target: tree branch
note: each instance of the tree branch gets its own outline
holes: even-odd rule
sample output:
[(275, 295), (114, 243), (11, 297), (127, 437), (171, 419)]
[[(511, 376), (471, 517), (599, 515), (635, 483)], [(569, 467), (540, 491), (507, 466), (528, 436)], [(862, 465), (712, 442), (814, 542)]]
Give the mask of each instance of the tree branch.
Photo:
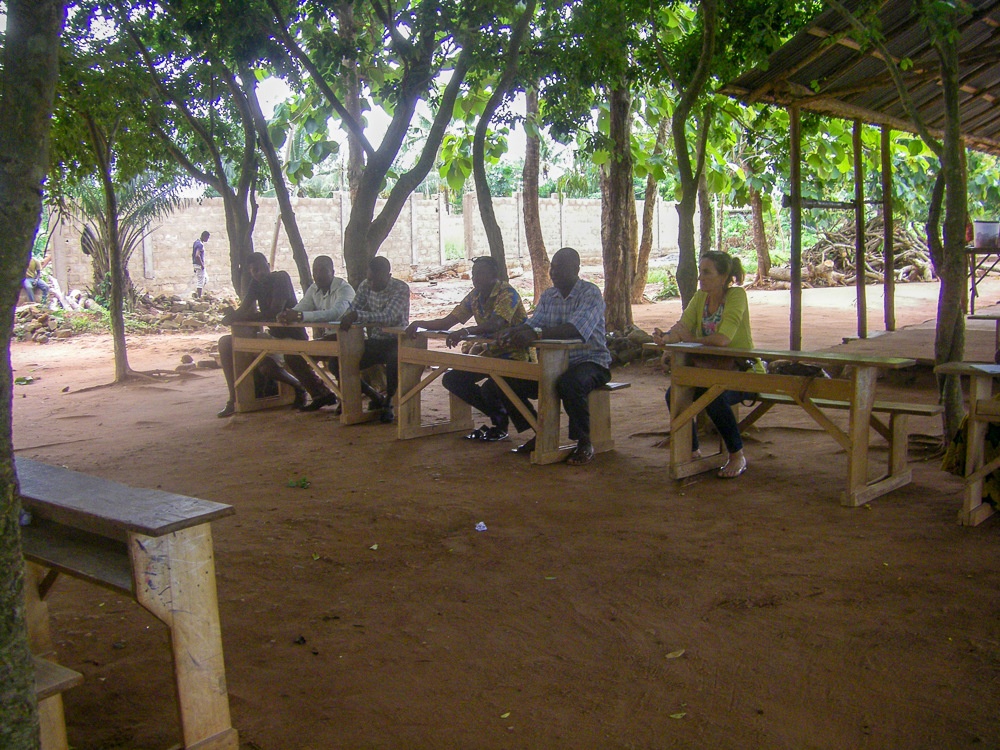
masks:
[(368, 140), (361, 125), (347, 110), (325, 80), (318, 68), (307, 54), (295, 41), (288, 32), (287, 24), (274, 0), (267, 0), (268, 5), (274, 14), (277, 22), (274, 26), (277, 36), (296, 59), (298, 59), (335, 110), (347, 129), (359, 142), (369, 158), (375, 156), (375, 150)]
[(653, 0), (650, 0), (650, 18), (653, 34), (654, 49), (673, 86), (679, 89), (680, 87), (677, 76), (666, 55), (659, 38), (659, 30), (657, 21), (655, 15)]
[(826, 0), (830, 6), (839, 12), (859, 33), (868, 38), (878, 51), (881, 58), (886, 65), (892, 79), (896, 86), (901, 102), (907, 115), (928, 147), (941, 159), (943, 152), (943, 145), (932, 136), (923, 120), (920, 116), (913, 103), (900, 71), (894, 59), (885, 44), (874, 35), (870, 34), (870, 30), (843, 5), (837, 0)]
[(173, 159), (193, 177), (197, 180), (211, 187), (221, 194), (225, 191), (223, 184), (216, 178), (197, 168), (173, 142), (162, 128), (157, 124), (152, 124), (151, 128), (154, 135), (159, 138)]

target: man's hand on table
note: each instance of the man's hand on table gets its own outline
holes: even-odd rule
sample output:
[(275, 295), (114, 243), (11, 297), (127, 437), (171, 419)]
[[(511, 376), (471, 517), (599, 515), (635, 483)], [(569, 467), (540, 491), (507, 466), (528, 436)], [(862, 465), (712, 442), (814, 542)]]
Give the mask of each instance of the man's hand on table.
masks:
[(497, 333), (497, 341), (502, 346), (508, 346), (519, 349), (526, 347), (539, 338), (538, 334), (529, 326), (523, 324), (518, 326), (506, 329)]
[(340, 329), (344, 331), (349, 331), (352, 325), (358, 321), (359, 317), (358, 313), (354, 310), (351, 310), (341, 317), (340, 325)]
[(416, 335), (419, 328), (425, 327), (425, 321), (414, 321), (406, 328), (404, 333), (408, 338), (412, 339), (416, 338)]
[(446, 344), (448, 348), (453, 348), (457, 345), (470, 334), (466, 328), (461, 328), (457, 330), (449, 333), (446, 339)]
[(286, 324), (300, 322), (305, 319), (302, 312), (291, 309), (286, 309), (277, 314), (276, 318), (279, 323)]

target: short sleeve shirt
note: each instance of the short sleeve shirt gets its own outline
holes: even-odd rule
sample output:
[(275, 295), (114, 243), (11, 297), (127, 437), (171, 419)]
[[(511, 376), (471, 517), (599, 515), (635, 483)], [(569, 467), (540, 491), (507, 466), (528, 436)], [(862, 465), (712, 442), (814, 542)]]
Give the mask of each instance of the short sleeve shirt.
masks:
[(26, 272), (26, 279), (33, 280), (41, 273), (41, 265), (37, 258), (32, 257), (28, 265)]
[(204, 266), (204, 246), (202, 240), (199, 238), (194, 241), (192, 253), (192, 259), (193, 265)]
[[(463, 323), (474, 317), (477, 326), (483, 326), (492, 316), (498, 316), (506, 321), (509, 328), (521, 324), (528, 318), (523, 303), (515, 288), (507, 282), (497, 281), (489, 294), (482, 294), (474, 288), (451, 313)], [(482, 352), (482, 356), (528, 361), (529, 353), (527, 349), (515, 349), (502, 347), (494, 341)]]
[(611, 356), (606, 344), (605, 321), (605, 304), (599, 288), (592, 283), (578, 279), (570, 293), (566, 298), (555, 286), (546, 289), (540, 297), (538, 306), (527, 322), (530, 326), (545, 328), (567, 323), (572, 324), (586, 343), (586, 347), (569, 350), (569, 365), (585, 362), (593, 362), (610, 369)]

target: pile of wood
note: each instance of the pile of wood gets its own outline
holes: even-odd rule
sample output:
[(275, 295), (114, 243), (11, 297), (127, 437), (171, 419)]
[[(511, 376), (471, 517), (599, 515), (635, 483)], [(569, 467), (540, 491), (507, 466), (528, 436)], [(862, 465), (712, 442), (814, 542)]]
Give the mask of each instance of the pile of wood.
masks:
[[(803, 250), (803, 287), (816, 287), (854, 285), (856, 281), (855, 252), (855, 228), (852, 220), (844, 222), (833, 230), (822, 233), (821, 239), (812, 247)], [(929, 251), (925, 240), (901, 222), (896, 222), (893, 233), (894, 275), (896, 282), (929, 282), (935, 278)], [(865, 234), (865, 275), (867, 284), (880, 284), (885, 282), (883, 251), (883, 223), (880, 215), (868, 221)], [(769, 276), (778, 283), (776, 287), (785, 286), (791, 279), (791, 268), (771, 268)]]

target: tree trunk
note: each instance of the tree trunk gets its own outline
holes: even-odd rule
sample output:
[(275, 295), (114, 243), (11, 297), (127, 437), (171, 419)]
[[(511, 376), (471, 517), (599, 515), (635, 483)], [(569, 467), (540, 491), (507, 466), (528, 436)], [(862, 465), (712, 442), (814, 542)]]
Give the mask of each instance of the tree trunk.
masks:
[(603, 250), (605, 281), (606, 326), (608, 331), (622, 331), (632, 323), (631, 298), (631, 284), (634, 267), (634, 218), (633, 163), (631, 151), (631, 91), (626, 83), (618, 82), (609, 92), (611, 156), (609, 163), (607, 183), (607, 211), (602, 210), (602, 216), (606, 216), (607, 235)]
[[(544, 242), (540, 218), (538, 186), (540, 138), (536, 135), (526, 135), (526, 147), (524, 167), (522, 172), (523, 182), (525, 235), (532, 267), (534, 295), (533, 302), (537, 305), (541, 294), (552, 285), (549, 275), (549, 261)], [(537, 127), (538, 107), (538, 93), (536, 88), (531, 87), (526, 91), (527, 109), (527, 119)]]
[(225, 215), (230, 251), (231, 279), (237, 295), (242, 297), (245, 290), (243, 283), (244, 271), (247, 267), (251, 256), (254, 251), (252, 234), (253, 230), (253, 224), (245, 202), (241, 202), (231, 190), (227, 189), (222, 195), (225, 211)]
[[(631, 297), (631, 304), (642, 304), (648, 276), (648, 263), (653, 241), (653, 221), (658, 194), (657, 189), (658, 183), (651, 170), (648, 175), (645, 189), (641, 239), (636, 256), (636, 266), (632, 282)], [(653, 155), (660, 154), (665, 146), (669, 121), (666, 117), (660, 119)]]
[(757, 260), (757, 278), (758, 282), (766, 278), (770, 272), (771, 262), (763, 217), (763, 202), (759, 190), (750, 188), (751, 216), (752, 228)]
[[(360, 78), (356, 59), (345, 58), (342, 66), (341, 81), (344, 88), (344, 106), (353, 119), (363, 127)], [(365, 163), (364, 149), (358, 138), (348, 130), (348, 151), (347, 174), (348, 186), (352, 203), (356, 197)], [(352, 2), (339, 3), (336, 11), (339, 22), (338, 34), (345, 49), (357, 49), (357, 27), (354, 17), (354, 7)]]
[(707, 184), (707, 178), (703, 169), (699, 176), (698, 183), (699, 236), (699, 255), (709, 251), (713, 249), (714, 223), (715, 214)]
[[(964, 356), (965, 330), (966, 279), (965, 232), (967, 216), (967, 190), (964, 163), (964, 148), (960, 134), (959, 65), (955, 39), (944, 35), (935, 45), (941, 60), (942, 89), (946, 112), (942, 156), (942, 171), (938, 178), (944, 182), (944, 215), (943, 245), (934, 266), (941, 281), (935, 339), (935, 364), (962, 360)], [(943, 385), (944, 426), (947, 437), (951, 439), (957, 433), (964, 409), (960, 383), (957, 377), (949, 376)], [(935, 184), (935, 197), (940, 193)]]
[(256, 77), (245, 63), (240, 65), (240, 74), (246, 99), (258, 138), (258, 143), (264, 153), (270, 172), (281, 217), (297, 269), (302, 291), (306, 290), (312, 283), (310, 262), (299, 230), (284, 176), (281, 161), (275, 149), (257, 97), (256, 88)]
[(0, 95), (0, 322), (0, 505), (0, 699), (0, 747), (12, 750), (37, 750), (40, 744), (34, 678), (25, 617), (24, 594), (25, 581), (19, 522), (21, 507), (13, 459), (12, 430), (13, 380), (10, 359), (10, 347), (15, 307), (41, 216), (42, 182), (48, 170), (49, 129), (58, 72), (59, 35), (66, 15), (62, 0), (8, 0)]
[(517, 23), (512, 31), (503, 72), (483, 110), (475, 130), (472, 153), (473, 171), (480, 213), (489, 245), (491, 256), (497, 265), (499, 278), (505, 282), (508, 278), (506, 258), (502, 234), (495, 215), (485, 169), (485, 140), (489, 124), (498, 107), (507, 95), (518, 69), (521, 44), (530, 21), (533, 18), (536, 0), (529, 0)]

